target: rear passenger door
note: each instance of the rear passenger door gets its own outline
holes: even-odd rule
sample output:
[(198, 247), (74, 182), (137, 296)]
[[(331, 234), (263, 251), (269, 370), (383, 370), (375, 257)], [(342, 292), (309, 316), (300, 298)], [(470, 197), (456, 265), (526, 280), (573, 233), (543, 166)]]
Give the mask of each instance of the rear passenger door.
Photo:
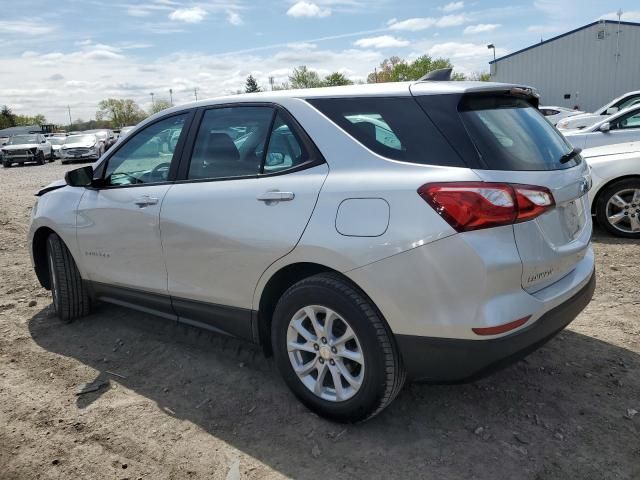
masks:
[(272, 263), (292, 250), (301, 236), (311, 215), (328, 168), (304, 132), (287, 112), (271, 105), (236, 105), (203, 110), (190, 153), (186, 152), (178, 181), (166, 195), (160, 215), (160, 225), (168, 276), (168, 286), (175, 310), (183, 321), (204, 323), (242, 337), (250, 336), (250, 312), (254, 290), (260, 276)]

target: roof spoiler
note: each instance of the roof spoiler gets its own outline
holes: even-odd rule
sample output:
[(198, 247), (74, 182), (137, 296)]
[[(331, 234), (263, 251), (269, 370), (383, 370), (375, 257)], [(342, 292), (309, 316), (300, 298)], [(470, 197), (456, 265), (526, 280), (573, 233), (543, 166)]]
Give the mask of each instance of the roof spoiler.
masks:
[(451, 79), (452, 68), (443, 68), (441, 69), (433, 70), (422, 77), (417, 81), (450, 81)]

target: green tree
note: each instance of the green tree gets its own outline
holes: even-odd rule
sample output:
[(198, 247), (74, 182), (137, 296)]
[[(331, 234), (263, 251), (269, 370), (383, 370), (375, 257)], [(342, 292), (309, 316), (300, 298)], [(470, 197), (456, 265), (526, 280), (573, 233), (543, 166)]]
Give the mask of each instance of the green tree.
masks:
[(171, 107), (172, 106), (170, 102), (168, 100), (164, 99), (158, 99), (154, 101), (149, 110), (149, 115), (152, 115), (166, 109)]
[(354, 83), (343, 74), (338, 72), (334, 72), (324, 78), (323, 84), (326, 86), (333, 86), (350, 85)]
[(486, 72), (475, 72), (469, 76), (468, 80), (478, 81), (482, 81), (486, 82), (491, 81), (491, 78), (490, 73)]
[[(399, 57), (395, 56), (384, 60), (376, 71), (369, 73), (367, 79), (367, 83), (374, 83), (395, 82), (417, 80), (434, 70), (453, 67), (449, 59), (443, 58), (438, 58), (434, 59), (428, 55), (423, 55), (409, 63)], [(453, 74), (452, 79), (460, 79), (454, 78), (457, 74)]]
[(246, 80), (245, 89), (245, 93), (251, 93), (258, 92), (262, 91), (261, 87), (258, 84), (254, 77), (250, 74), (247, 78)]
[(294, 69), (292, 74), (289, 77), (290, 86), (295, 89), (302, 88), (316, 88), (324, 85), (317, 72), (309, 70), (307, 66), (303, 65)]
[(101, 101), (98, 106), (98, 110), (96, 113), (96, 120), (101, 121), (105, 120), (110, 122), (112, 127), (119, 127), (136, 124), (147, 116), (144, 111), (140, 108), (136, 102), (130, 99), (120, 99), (110, 98)]
[(0, 128), (6, 128), (11, 127), (16, 125), (16, 120), (15, 115), (10, 108), (5, 104), (0, 111)]

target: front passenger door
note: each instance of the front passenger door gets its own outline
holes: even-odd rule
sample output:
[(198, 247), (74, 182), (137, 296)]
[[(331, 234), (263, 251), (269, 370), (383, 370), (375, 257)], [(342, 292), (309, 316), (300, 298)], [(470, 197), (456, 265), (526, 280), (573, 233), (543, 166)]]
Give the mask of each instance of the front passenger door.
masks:
[(182, 113), (155, 122), (127, 139), (106, 161), (100, 189), (87, 189), (79, 205), (77, 225), (77, 238), (84, 268), (89, 280), (99, 285), (107, 285), (163, 294), (167, 294), (167, 277), (160, 238), (159, 222), (160, 206), (171, 185), (170, 181), (178, 160), (190, 113)]

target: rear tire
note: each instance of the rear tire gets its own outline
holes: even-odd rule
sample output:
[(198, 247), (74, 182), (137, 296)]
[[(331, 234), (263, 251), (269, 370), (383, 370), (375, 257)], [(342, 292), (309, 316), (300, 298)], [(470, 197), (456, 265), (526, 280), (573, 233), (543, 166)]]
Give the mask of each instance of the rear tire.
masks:
[[(595, 209), (598, 223), (610, 233), (617, 236), (636, 239), (640, 238), (640, 179), (632, 178), (617, 181), (605, 188), (598, 196)], [(635, 226), (636, 230), (632, 231)]]
[[(272, 332), (272, 345), (276, 363), (286, 383), (301, 402), (319, 415), (338, 422), (360, 422), (375, 416), (393, 401), (403, 386), (406, 375), (392, 334), (375, 306), (366, 298), (365, 294), (339, 275), (327, 273), (313, 276), (298, 282), (288, 289), (279, 300), (273, 315)], [(341, 341), (351, 329), (353, 340)], [(325, 330), (327, 318), (333, 318), (332, 326)], [(306, 336), (298, 335), (301, 325)], [(300, 350), (291, 345), (305, 345)], [(340, 382), (340, 388), (336, 388), (336, 381)]]
[(2, 162), (3, 167), (6, 168), (11, 168), (12, 164), (12, 162), (4, 160)]
[(50, 234), (47, 240), (47, 253), (50, 283), (54, 308), (56, 313), (60, 319), (66, 322), (88, 315), (91, 309), (91, 300), (71, 253), (57, 234)]

